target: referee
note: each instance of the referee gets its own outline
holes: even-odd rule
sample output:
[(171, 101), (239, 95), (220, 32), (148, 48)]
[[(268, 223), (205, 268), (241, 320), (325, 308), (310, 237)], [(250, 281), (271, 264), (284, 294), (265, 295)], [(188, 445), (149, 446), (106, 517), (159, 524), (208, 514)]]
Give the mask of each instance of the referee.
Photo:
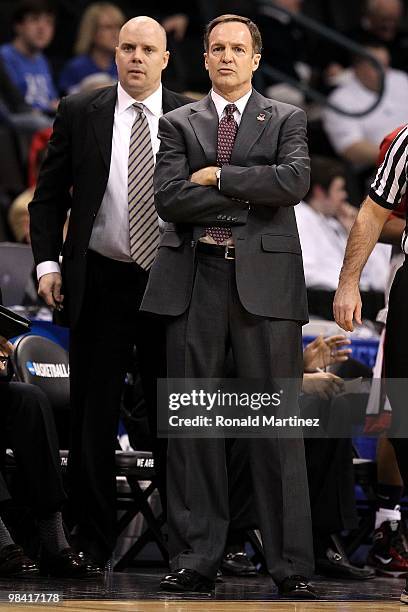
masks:
[[(359, 291), (359, 281), (362, 270), (381, 233), (384, 225), (389, 218), (391, 211), (396, 210), (407, 190), (408, 172), (408, 124), (395, 137), (371, 186), (369, 193), (360, 210), (349, 236), (338, 288), (335, 296), (333, 310), (336, 321), (345, 331), (353, 331), (353, 319), (361, 325), (361, 299)], [(408, 350), (408, 265), (406, 257), (404, 263), (397, 272), (390, 292), (384, 352), (384, 370), (387, 392), (393, 412), (390, 440), (394, 446), (399, 468), (405, 487), (408, 486)], [(408, 232), (405, 228), (401, 244), (404, 254), (408, 253)], [(408, 605), (408, 580), (400, 600)]]

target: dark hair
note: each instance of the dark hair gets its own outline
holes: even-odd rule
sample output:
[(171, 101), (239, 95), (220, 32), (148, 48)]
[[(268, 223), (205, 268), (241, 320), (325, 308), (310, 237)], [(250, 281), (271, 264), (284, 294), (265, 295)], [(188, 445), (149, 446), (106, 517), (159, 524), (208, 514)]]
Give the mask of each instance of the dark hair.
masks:
[[(376, 49), (387, 48), (386, 44), (380, 40), (374, 35), (369, 32), (364, 32), (354, 39), (354, 41), (361, 46), (366, 50), (371, 49)], [(350, 55), (352, 65), (355, 65), (363, 61), (369, 61), (366, 57), (352, 51)]]
[(207, 24), (204, 34), (204, 48), (207, 53), (209, 46), (209, 39), (211, 31), (218, 25), (222, 23), (235, 22), (242, 23), (247, 26), (250, 32), (252, 40), (252, 45), (254, 53), (261, 53), (262, 49), (262, 38), (258, 26), (252, 21), (249, 18), (232, 14), (226, 14), (217, 17)]
[(341, 162), (334, 158), (319, 156), (311, 156), (311, 171), (310, 186), (308, 194), (303, 198), (307, 201), (310, 197), (315, 186), (319, 186), (327, 192), (335, 178), (341, 177), (345, 177), (345, 167)]
[(50, 0), (21, 0), (14, 11), (13, 16), (13, 24), (18, 24), (22, 22), (29, 15), (39, 15), (48, 14), (54, 16), (56, 15), (56, 9), (54, 3)]

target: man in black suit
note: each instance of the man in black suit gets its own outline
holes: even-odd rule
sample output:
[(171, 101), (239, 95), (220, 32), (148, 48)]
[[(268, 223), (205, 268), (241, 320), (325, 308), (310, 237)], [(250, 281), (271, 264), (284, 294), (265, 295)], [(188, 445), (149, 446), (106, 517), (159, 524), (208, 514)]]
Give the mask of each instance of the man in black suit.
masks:
[[(138, 312), (159, 237), (159, 224), (153, 201), (153, 175), (154, 155), (159, 146), (157, 135), (159, 115), (184, 104), (188, 100), (161, 87), (161, 72), (167, 65), (169, 57), (164, 29), (152, 18), (138, 17), (127, 22), (121, 30), (116, 55), (119, 78), (119, 85), (62, 99), (56, 118), (47, 156), (40, 173), (34, 199), (30, 206), (32, 244), (39, 280), (39, 292), (50, 306), (65, 309), (71, 329), (70, 354), (72, 413), (73, 422), (70, 467), (72, 494), (77, 511), (78, 529), (78, 546), (101, 564), (110, 557), (115, 543), (115, 486), (114, 455), (119, 403), (127, 364), (131, 357), (133, 345), (137, 347), (153, 435), (156, 430), (155, 379), (163, 371), (164, 351), (160, 325)], [(62, 230), (68, 207), (71, 211), (66, 240), (62, 246)], [(62, 249), (63, 259), (61, 274), (57, 262)]]
[[(161, 145), (155, 175), (156, 206), (160, 216), (169, 223), (162, 237), (141, 309), (171, 317), (167, 325), (168, 375), (172, 378), (218, 378), (223, 376), (226, 352), (231, 347), (238, 377), (263, 379), (269, 385), (276, 377), (294, 379), (292, 390), (297, 397), (302, 374), (301, 324), (308, 319), (302, 259), (293, 207), (306, 193), (309, 182), (309, 160), (307, 151), (305, 114), (300, 109), (265, 98), (251, 88), (251, 78), (260, 61), (261, 38), (257, 26), (247, 18), (227, 14), (212, 21), (206, 30), (205, 61), (214, 89), (202, 100), (171, 112), (160, 120)], [(170, 438), (168, 458), (168, 501), (169, 542), (172, 573), (161, 582), (164, 589), (179, 591), (212, 591), (225, 543), (229, 517), (224, 439), (200, 439)], [(299, 597), (315, 597), (307, 581), (313, 570), (311, 527), (303, 439), (248, 439), (256, 508), (269, 570), (283, 594)]]

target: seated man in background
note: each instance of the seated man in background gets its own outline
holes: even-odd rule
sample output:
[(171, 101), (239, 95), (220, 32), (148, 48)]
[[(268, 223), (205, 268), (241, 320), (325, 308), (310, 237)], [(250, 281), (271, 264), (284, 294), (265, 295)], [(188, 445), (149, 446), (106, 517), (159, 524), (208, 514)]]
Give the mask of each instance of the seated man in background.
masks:
[[(41, 547), (40, 571), (42, 575), (64, 578), (79, 578), (91, 576), (89, 569), (83, 558), (71, 549), (65, 537), (61, 513), (61, 508), (66, 498), (62, 483), (56, 431), (51, 406), (42, 390), (33, 385), (9, 381), (11, 374), (8, 363), (14, 347), (0, 333), (0, 444), (2, 449), (11, 448), (24, 486), (24, 497), (36, 520)], [(36, 563), (26, 556), (22, 548), (15, 544), (6, 526), (0, 516), (0, 577), (16, 577), (39, 573), (39, 569)], [(0, 472), (0, 502), (1, 508), (11, 499), (4, 479)]]
[[(305, 200), (295, 207), (295, 214), (301, 243), (310, 314), (332, 320), (332, 301), (337, 284), (349, 232), (357, 214), (357, 210), (347, 202), (347, 194), (343, 166), (335, 160), (315, 156), (311, 161), (311, 185)], [(364, 317), (374, 321), (378, 311), (384, 304), (384, 291), (387, 279), (391, 248), (386, 245), (377, 245), (364, 269), (360, 285), (364, 295)]]
[[(365, 0), (360, 22), (357, 26), (344, 32), (347, 37), (358, 42), (362, 36), (369, 34), (374, 39), (388, 49), (391, 57), (391, 67), (408, 72), (408, 34), (404, 28), (405, 16), (405, 9), (403, 0)], [(350, 58), (347, 50), (334, 44), (329, 46), (325, 59), (330, 74), (339, 74), (342, 70), (350, 65)]]
[(0, 55), (9, 76), (24, 97), (26, 104), (31, 107), (47, 113), (52, 113), (56, 111), (58, 101), (58, 97), (48, 62), (42, 51), (50, 44), (54, 35), (55, 19), (55, 10), (48, 0), (23, 0), (17, 4), (14, 14), (13, 22), (15, 35), (13, 41), (9, 44), (5, 44), (0, 47)]
[[(397, 126), (408, 122), (408, 108), (406, 101), (408, 94), (408, 77), (406, 73), (390, 68), (390, 54), (386, 47), (377, 40), (367, 36), (359, 41), (367, 52), (374, 56), (383, 67), (385, 74), (384, 94), (381, 101), (375, 109), (361, 117), (350, 117), (339, 113), (327, 107), (323, 114), (323, 124), (330, 142), (336, 153), (352, 164), (358, 170), (369, 168), (374, 170), (378, 155), (378, 148), (384, 136)], [(348, 112), (358, 112), (368, 110), (377, 99), (380, 86), (380, 73), (364, 56), (356, 55), (352, 58), (352, 75), (330, 95), (329, 102)]]
[(352, 439), (344, 433), (352, 423), (364, 422), (366, 395), (361, 395), (359, 399), (344, 395), (346, 391), (344, 379), (357, 376), (370, 377), (371, 372), (365, 365), (350, 358), (351, 350), (348, 346), (351, 342), (343, 334), (326, 338), (319, 336), (305, 347), (303, 355), (304, 374), (300, 404), (302, 417), (318, 417), (328, 433), (327, 437), (305, 437), (305, 451), (313, 527), (313, 537), (316, 571), (320, 575), (338, 579), (365, 580), (373, 578), (375, 574), (371, 568), (359, 567), (350, 562), (342, 544), (341, 532), (355, 529), (359, 525), (355, 501)]
[[(312, 520), (316, 573), (336, 579), (366, 580), (375, 577), (372, 568), (358, 567), (349, 561), (341, 543), (341, 532), (355, 528), (358, 524), (354, 491), (353, 453), (351, 437), (329, 437), (325, 438), (305, 437), (305, 451)], [(304, 373), (300, 403), (300, 417), (317, 417), (328, 424), (337, 422), (337, 416), (341, 424), (345, 412), (357, 420), (363, 420), (364, 406), (360, 407), (353, 403), (350, 410), (350, 403), (343, 397), (339, 396), (344, 390), (344, 376), (356, 372), (366, 376), (369, 374), (363, 365), (350, 359), (350, 341), (343, 334), (324, 338), (320, 335), (305, 347), (303, 354)], [(258, 523), (254, 506), (246, 439), (228, 440), (228, 471), (230, 482), (229, 494), (231, 519), (226, 549), (221, 567), (223, 573), (239, 576), (254, 575), (255, 569), (245, 552), (244, 546), (248, 530), (257, 529)], [(318, 371), (327, 367), (333, 367), (338, 373)], [(231, 354), (228, 365), (229, 373), (234, 374)]]

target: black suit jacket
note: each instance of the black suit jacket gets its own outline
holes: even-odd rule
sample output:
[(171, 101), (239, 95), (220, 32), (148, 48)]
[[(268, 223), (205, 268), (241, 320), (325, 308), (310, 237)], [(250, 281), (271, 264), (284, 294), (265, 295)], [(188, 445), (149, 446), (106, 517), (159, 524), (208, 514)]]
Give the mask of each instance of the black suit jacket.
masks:
[(160, 119), (159, 132), (161, 143), (155, 171), (155, 201), (159, 215), (169, 223), (162, 237), (142, 304), (143, 310), (166, 315), (180, 316), (189, 305), (193, 284), (195, 247), (206, 226), (230, 226), (236, 246), (236, 280), (241, 303), (251, 314), (305, 322), (308, 318), (306, 294), (300, 245), (293, 206), (303, 198), (309, 188), (309, 160), (307, 146), (305, 113), (298, 108), (266, 98), (254, 90), (244, 111), (232, 152), (231, 164), (222, 168), (220, 188), (200, 186), (189, 181), (189, 176), (198, 169), (216, 164), (218, 116), (210, 95), (202, 100), (173, 111)]
[[(34, 197), (29, 207), (30, 215), (31, 243), (36, 264), (46, 261), (58, 261), (61, 251), (63, 255), (62, 271), (65, 306), (71, 328), (75, 325), (79, 316), (85, 287), (86, 269), (86, 255), (94, 221), (102, 201), (109, 176), (115, 104), (117, 97), (117, 85), (82, 94), (68, 96), (61, 101), (55, 121), (47, 155), (41, 168)], [(163, 88), (163, 111), (167, 112), (189, 102), (187, 98)], [(71, 208), (68, 233), (64, 244), (61, 236), (68, 208)]]

